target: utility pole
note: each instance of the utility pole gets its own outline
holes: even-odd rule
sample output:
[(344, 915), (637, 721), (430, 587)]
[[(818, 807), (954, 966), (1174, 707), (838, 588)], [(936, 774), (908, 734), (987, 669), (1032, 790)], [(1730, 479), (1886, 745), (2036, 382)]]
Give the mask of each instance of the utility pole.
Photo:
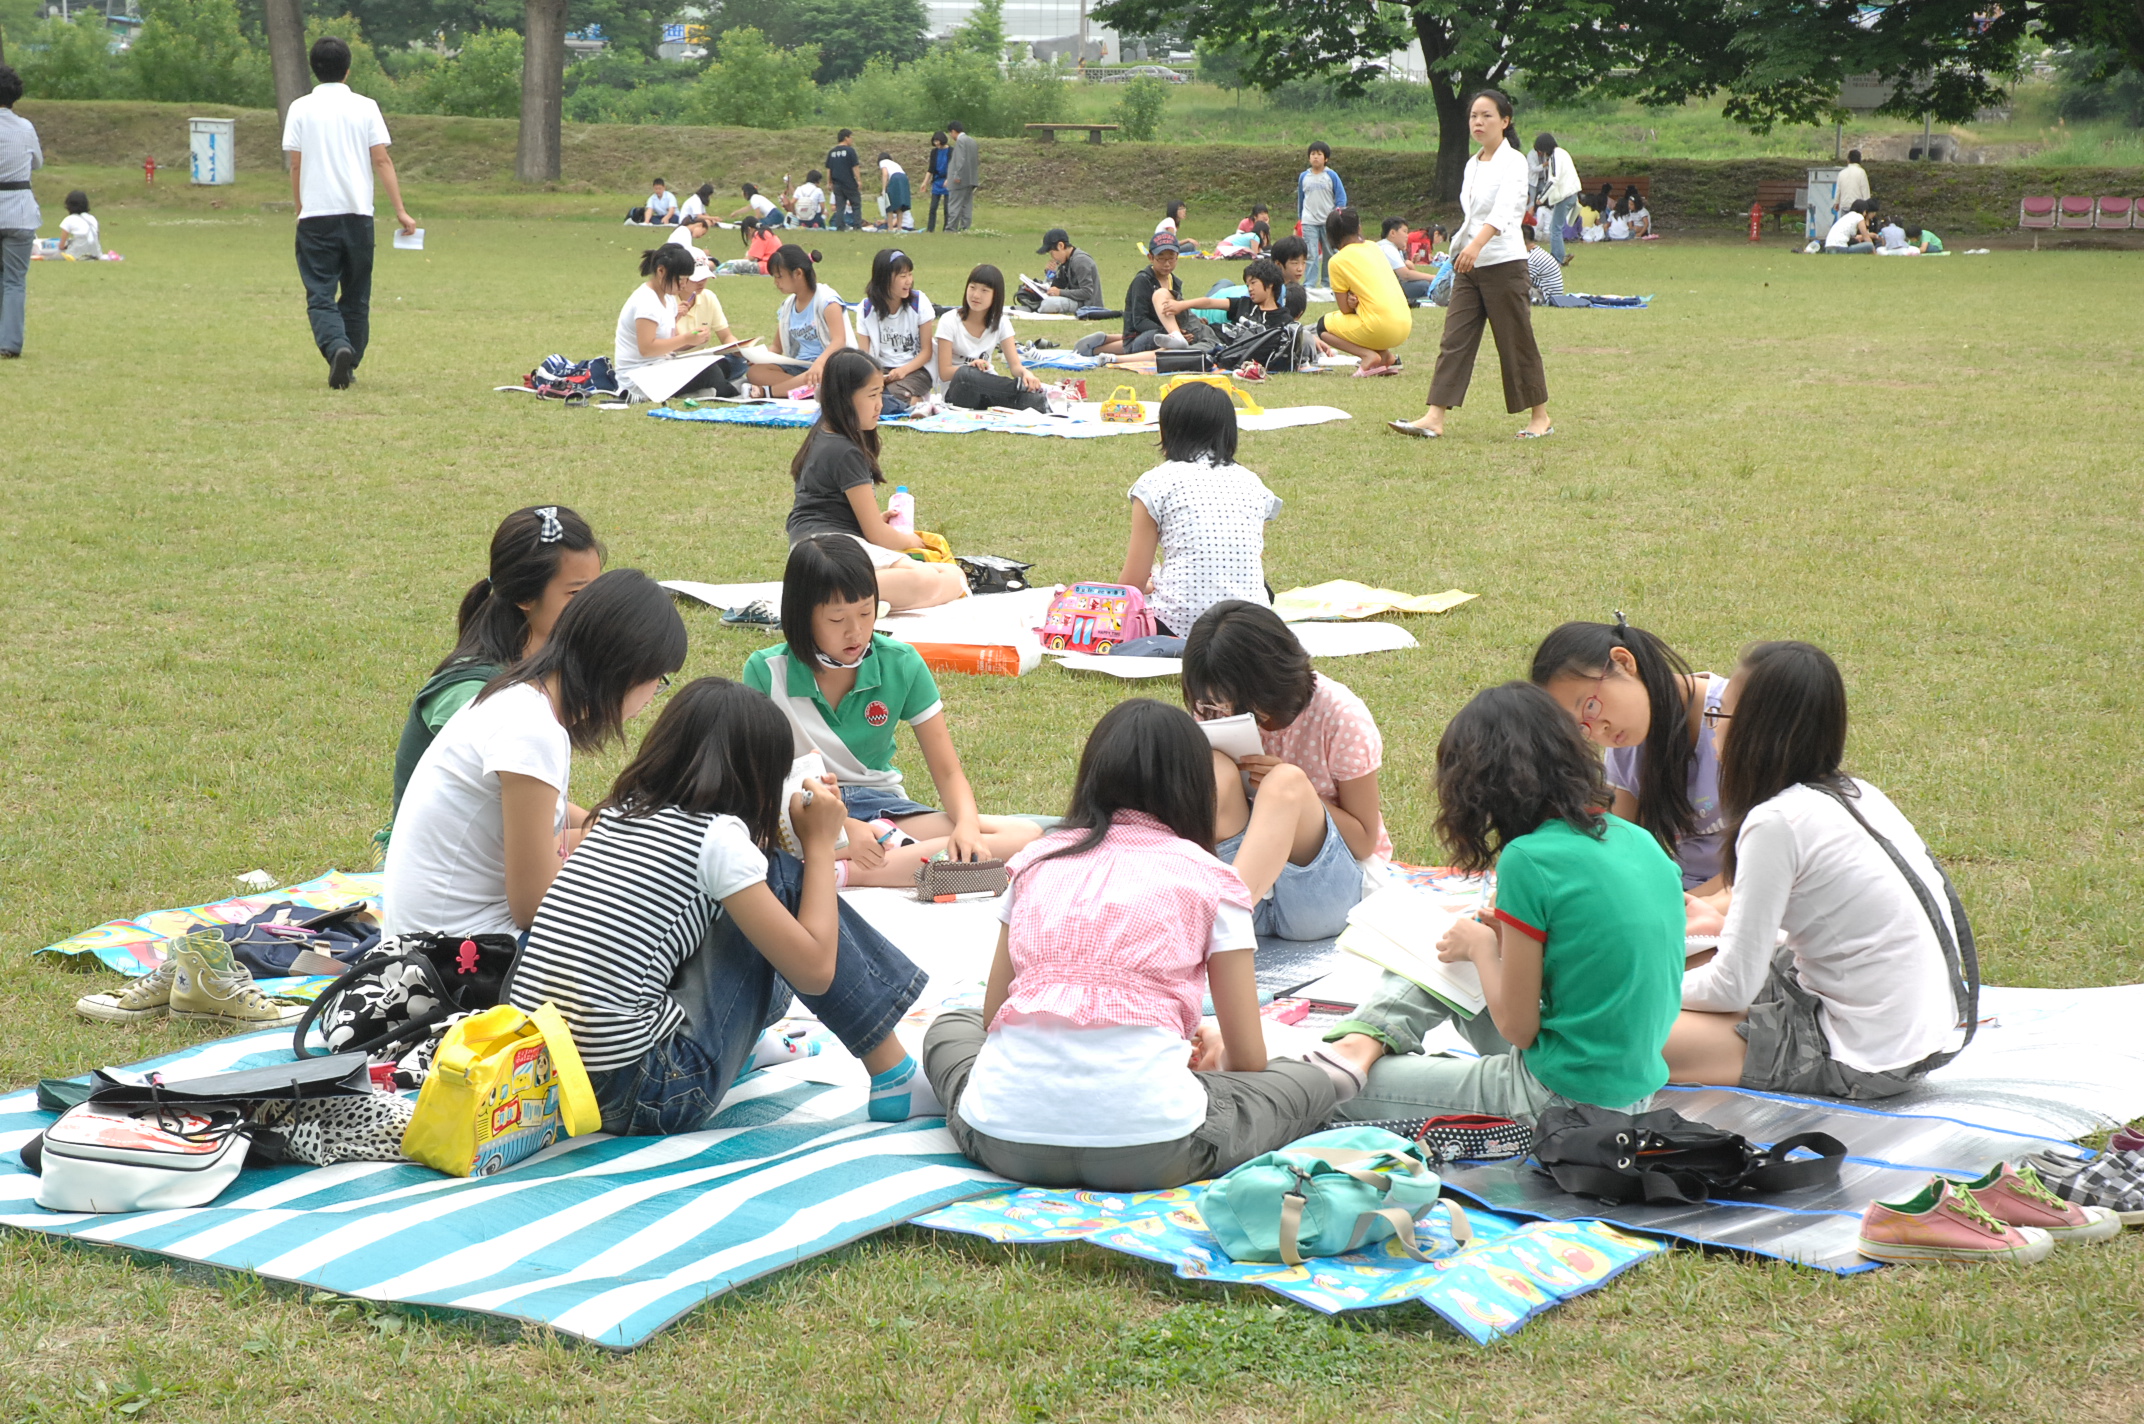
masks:
[(1077, 65), (1083, 69), (1087, 59), (1088, 27), (1087, 0), (1079, 0), (1078, 52)]

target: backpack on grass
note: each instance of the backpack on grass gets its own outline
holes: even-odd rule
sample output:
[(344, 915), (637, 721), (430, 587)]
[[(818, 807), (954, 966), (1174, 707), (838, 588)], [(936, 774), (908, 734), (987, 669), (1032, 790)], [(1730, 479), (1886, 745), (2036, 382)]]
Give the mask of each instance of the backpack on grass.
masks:
[[(1354, 1127), (1322, 1131), (1248, 1161), (1206, 1186), (1198, 1212), (1232, 1261), (1281, 1262), (1295, 1266), (1310, 1258), (1339, 1255), (1396, 1237), (1404, 1253), (1418, 1261), (1430, 1259), (1417, 1243), (1416, 1219), (1439, 1201), (1442, 1186), (1417, 1145), (1382, 1129)], [(1471, 1237), (1471, 1225), (1457, 1202), (1447, 1202), (1453, 1237), (1462, 1247)]]

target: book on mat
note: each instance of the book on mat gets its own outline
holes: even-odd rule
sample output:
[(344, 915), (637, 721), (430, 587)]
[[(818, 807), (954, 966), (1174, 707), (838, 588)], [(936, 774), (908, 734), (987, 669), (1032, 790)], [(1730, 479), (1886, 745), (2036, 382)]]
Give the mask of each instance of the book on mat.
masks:
[(1445, 963), (1437, 957), (1437, 943), (1460, 916), (1426, 894), (1400, 885), (1377, 891), (1350, 910), (1348, 928), (1336, 939), (1336, 946), (1414, 983), (1469, 1020), (1487, 1007), (1477, 969), (1469, 962)]
[(761, 344), (744, 344), (739, 350), (749, 364), (766, 364), (775, 365), (791, 371), (805, 371), (812, 365), (811, 361), (777, 353)]
[(1200, 727), (1213, 747), (1240, 762), (1243, 757), (1263, 754), (1263, 746), (1254, 715), (1247, 713), (1199, 722)]
[(1047, 286), (1024, 273), (1020, 273), (1019, 280), (1021, 287), (1039, 298), (1046, 298), (1049, 294)]
[(752, 339), (739, 337), (727, 342), (690, 348), (673, 352), (663, 359), (676, 359), (713, 354), (719, 355), (742, 350), (752, 344)]

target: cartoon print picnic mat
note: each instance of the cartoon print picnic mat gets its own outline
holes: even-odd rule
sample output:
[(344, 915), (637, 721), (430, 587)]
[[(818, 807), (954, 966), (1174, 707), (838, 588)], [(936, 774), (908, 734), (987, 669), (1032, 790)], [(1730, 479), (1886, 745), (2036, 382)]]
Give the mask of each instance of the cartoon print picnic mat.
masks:
[(1454, 1255), (1446, 1208), (1440, 1205), (1423, 1221), (1419, 1239), (1434, 1258), (1426, 1264), (1411, 1260), (1390, 1243), (1293, 1267), (1277, 1263), (1236, 1264), (1225, 1255), (1197, 1212), (1202, 1183), (1172, 1191), (1121, 1194), (1023, 1189), (968, 1200), (917, 1218), (915, 1225), (979, 1236), (1001, 1243), (1031, 1245), (1079, 1240), (1171, 1266), (1179, 1278), (1259, 1286), (1326, 1314), (1419, 1301), (1479, 1344), (1513, 1333), (1538, 1313), (1597, 1287), (1666, 1246), (1594, 1221), (1525, 1222), (1474, 1208), (1468, 1212), (1477, 1240)]
[(72, 956), (93, 955), (112, 969), (134, 976), (150, 973), (168, 957), (167, 943), (203, 927), (244, 923), (280, 902), (321, 910), (337, 910), (362, 901), (376, 914), (380, 907), (383, 877), (379, 872), (347, 873), (332, 869), (311, 880), (278, 889), (186, 907), (145, 912), (135, 918), (110, 921), (40, 949), (35, 953)]

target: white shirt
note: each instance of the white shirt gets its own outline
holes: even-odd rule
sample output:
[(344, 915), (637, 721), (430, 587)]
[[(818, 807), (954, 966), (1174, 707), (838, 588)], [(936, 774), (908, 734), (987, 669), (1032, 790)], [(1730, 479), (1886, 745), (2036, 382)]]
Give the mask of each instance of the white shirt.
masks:
[(1407, 265), (1404, 251), (1396, 244), (1389, 239), (1380, 239), (1377, 245), (1383, 252), (1391, 266), (1396, 272)]
[(674, 244), (690, 248), (695, 247), (697, 236), (690, 227), (681, 224), (670, 232), (666, 240), (666, 245)]
[(621, 309), (614, 344), (614, 367), (620, 371), (644, 365), (661, 357), (642, 356), (639, 346), (638, 320), (645, 319), (655, 322), (657, 338), (667, 338), (675, 334), (676, 301), (674, 297), (658, 295), (643, 282), (635, 288)]
[(922, 293), (914, 292), (912, 306), (904, 306), (890, 313), (880, 313), (867, 302), (857, 324), (859, 335), (869, 340), (869, 355), (886, 371), (913, 361), (923, 350), (924, 333), (936, 319), (936, 309)]
[[(978, 356), (988, 356), (1014, 335), (1009, 313), (1001, 314), (998, 326), (988, 329), (979, 337), (970, 334), (957, 307), (944, 311), (937, 324), (934, 339), (950, 342), (956, 367)], [(946, 383), (937, 380), (935, 360), (932, 369), (935, 383), (942, 392)]]
[(1145, 507), (1160, 531), (1161, 566), (1148, 604), (1155, 617), (1179, 637), (1187, 635), (1196, 619), (1215, 604), (1232, 598), (1268, 605), (1262, 562), (1264, 525), (1279, 514), (1283, 502), (1255, 474), (1238, 464), (1169, 461), (1143, 474), (1127, 493)]
[(779, 204), (762, 193), (755, 193), (748, 199), (748, 203), (757, 217), (764, 219), (779, 210)]
[(652, 221), (675, 216), (678, 206), (675, 195), (665, 191), (661, 193), (651, 193), (645, 204), (648, 219)]
[(1856, 242), (1863, 215), (1853, 212), (1847, 212), (1840, 215), (1834, 222), (1825, 240), (1825, 247), (1842, 248)]
[[(991, 1029), (976, 1058), (957, 1110), (974, 1130), (1000, 1140), (1061, 1146), (1110, 1147), (1175, 1141), (1197, 1131), (1206, 1121), (1210, 1101), (1203, 1085), (1189, 1067), (1191, 1045), (1173, 1029), (1155, 1026), (1082, 1026), (1042, 1014), (1030, 1020)], [(1223, 903), (1217, 907), (1207, 955), (1257, 946), (1251, 911)], [(1009, 925), (1016, 891), (1001, 897), (999, 918)]]
[(101, 255), (100, 227), (97, 218), (91, 214), (71, 214), (60, 222), (60, 229), (66, 236), (62, 252), (79, 257), (93, 257)]
[(799, 221), (807, 221), (820, 216), (824, 209), (825, 192), (819, 185), (807, 182), (794, 189), (794, 213)]
[[(1766, 980), (1782, 932), (1802, 985), (1822, 1001), (1822, 1019), (1833, 1057), (1853, 1068), (1880, 1073), (1907, 1066), (1949, 1045), (1959, 1019), (1940, 943), (1917, 897), (1877, 842), (1831, 796), (1797, 784), (1750, 811), (1737, 838), (1734, 894), (1716, 959), (1685, 974), (1682, 1001), (1687, 1008), (1733, 1013), (1750, 1007)], [(1879, 790), (1859, 780), (1856, 809), (1896, 847), (1922, 881), (1954, 934), (1940, 876), (1913, 826)]]
[[(10, 109), (0, 109), (0, 181), (28, 182), (33, 172), (43, 166), (41, 146), (33, 125)], [(0, 229), (36, 230), (41, 224), (41, 215), (31, 189), (0, 191)]]
[(1848, 164), (1840, 172), (1835, 182), (1834, 205), (1837, 211), (1844, 212), (1854, 202), (1868, 199), (1871, 195), (1870, 183), (1864, 168), (1858, 164)]
[(704, 214), (706, 210), (703, 202), (695, 190), (680, 204), (677, 216), (681, 223), (697, 216)]
[(1893, 223), (1884, 225), (1880, 232), (1882, 247), (1891, 251), (1902, 250), (1906, 245), (1905, 234), (1902, 226)]
[(377, 103), (340, 83), (324, 83), (292, 102), (285, 121), (282, 148), (301, 155), (299, 219), (337, 215), (374, 215), (374, 174), (370, 149), (392, 142)]
[(525, 775), (556, 788), (553, 833), (564, 825), (571, 756), (568, 734), (555, 718), (546, 693), (532, 684), (517, 684), (462, 708), (441, 728), (412, 775), (397, 816), (385, 868), (382, 933), (519, 934), (507, 902), (501, 771)]
[[(1580, 192), (1580, 181), (1568, 149), (1558, 146), (1555, 151), (1551, 168), (1547, 175), (1547, 185), (1541, 202), (1551, 207)], [(1527, 161), (1531, 182), (1540, 184), (1543, 174), (1543, 165), (1538, 155), (1529, 151)]]
[(1482, 227), (1495, 227), (1497, 235), (1489, 240), (1476, 256), (1476, 265), (1485, 267), (1511, 261), (1524, 261), (1525, 249), (1520, 229), (1525, 212), (1528, 186), (1525, 158), (1505, 141), (1486, 162), (1475, 156), (1465, 163), (1461, 199), (1464, 218), (1450, 242), (1455, 252), (1470, 244)]
[(890, 180), (893, 175), (906, 173), (903, 167), (896, 161), (889, 158), (880, 160), (878, 164), (882, 175), (882, 182)]

